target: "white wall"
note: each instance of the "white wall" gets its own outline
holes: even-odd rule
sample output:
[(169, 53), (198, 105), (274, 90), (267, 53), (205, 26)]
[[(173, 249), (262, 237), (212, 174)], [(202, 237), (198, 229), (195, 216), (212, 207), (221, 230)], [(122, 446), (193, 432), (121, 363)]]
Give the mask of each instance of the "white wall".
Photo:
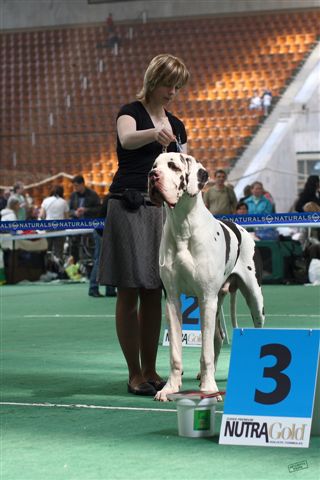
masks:
[[(275, 200), (277, 212), (287, 212), (291, 208), (298, 193), (297, 152), (320, 152), (320, 108), (319, 95), (320, 91), (319, 80), (313, 89), (309, 90), (309, 98), (305, 97), (305, 103), (302, 104), (294, 99), (290, 109), (282, 110), (280, 103), (278, 117), (266, 139), (242, 173), (241, 178), (236, 184), (235, 191), (239, 199), (243, 194), (243, 188), (257, 179), (262, 182), (266, 190), (271, 192)], [(232, 171), (228, 179), (233, 180)]]
[(116, 21), (141, 20), (143, 11), (147, 12), (148, 18), (164, 18), (213, 14), (221, 13), (275, 10), (319, 7), (319, 0), (196, 0), (143, 0), (106, 3), (94, 5), (89, 5), (87, 0), (0, 0), (0, 24), (3, 29), (23, 28), (86, 23), (103, 21), (110, 11)]
[[(297, 117), (297, 121), (295, 131), (295, 150), (298, 151), (320, 152), (320, 87), (318, 83), (317, 88), (308, 102), (304, 103), (298, 102), (295, 109)], [(320, 69), (319, 71), (318, 78), (320, 78)]]

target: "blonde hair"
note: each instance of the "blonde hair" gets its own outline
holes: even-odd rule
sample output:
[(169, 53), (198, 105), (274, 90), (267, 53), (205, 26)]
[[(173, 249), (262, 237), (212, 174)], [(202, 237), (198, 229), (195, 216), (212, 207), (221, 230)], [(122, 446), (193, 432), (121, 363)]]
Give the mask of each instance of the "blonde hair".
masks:
[(144, 76), (143, 86), (139, 93), (136, 96), (138, 100), (144, 100), (148, 101), (150, 99), (150, 95), (159, 85), (170, 86), (175, 86), (179, 89), (183, 87), (187, 82), (190, 75), (183, 61), (179, 58), (170, 54), (160, 54), (152, 59), (148, 66)]
[(320, 206), (315, 202), (312, 201), (308, 202), (302, 207), (304, 212), (319, 212), (320, 210)]

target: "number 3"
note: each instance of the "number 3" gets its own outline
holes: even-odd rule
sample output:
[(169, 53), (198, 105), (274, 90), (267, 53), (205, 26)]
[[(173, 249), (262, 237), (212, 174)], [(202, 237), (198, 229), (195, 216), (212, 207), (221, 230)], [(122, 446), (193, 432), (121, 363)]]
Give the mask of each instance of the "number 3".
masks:
[(263, 373), (263, 377), (268, 378), (273, 378), (277, 383), (276, 387), (272, 392), (266, 393), (256, 389), (255, 392), (255, 396), (254, 400), (258, 403), (269, 405), (279, 403), (287, 397), (291, 388), (291, 382), (289, 377), (281, 372), (286, 369), (290, 363), (292, 358), (290, 350), (285, 346), (281, 344), (268, 344), (262, 346), (260, 352), (260, 358), (271, 355), (277, 358), (277, 363), (271, 367), (265, 367)]

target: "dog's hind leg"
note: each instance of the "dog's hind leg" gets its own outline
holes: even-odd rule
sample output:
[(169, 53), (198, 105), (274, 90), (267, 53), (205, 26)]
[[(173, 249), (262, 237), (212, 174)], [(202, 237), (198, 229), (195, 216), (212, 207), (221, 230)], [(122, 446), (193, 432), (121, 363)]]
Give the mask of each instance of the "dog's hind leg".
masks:
[(170, 372), (168, 380), (166, 384), (161, 391), (157, 392), (154, 400), (167, 401), (167, 394), (179, 392), (182, 382), (182, 369), (183, 371), (182, 362), (182, 319), (180, 302), (168, 298), (166, 305), (166, 312), (169, 329), (170, 353)]
[(240, 290), (243, 295), (250, 310), (253, 322), (255, 327), (259, 328), (263, 327), (265, 318), (264, 308), (263, 297), (260, 285), (258, 283), (256, 278), (253, 273), (250, 272), (245, 278), (239, 278), (239, 286)]

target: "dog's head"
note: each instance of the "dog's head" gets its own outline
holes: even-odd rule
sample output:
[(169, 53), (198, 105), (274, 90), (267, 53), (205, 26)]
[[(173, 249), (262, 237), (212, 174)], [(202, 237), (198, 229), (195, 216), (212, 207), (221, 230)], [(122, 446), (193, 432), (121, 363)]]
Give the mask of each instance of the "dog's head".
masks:
[(149, 173), (148, 184), (150, 200), (156, 205), (160, 207), (164, 201), (172, 208), (176, 205), (180, 197), (185, 193), (193, 197), (200, 192), (208, 180), (208, 173), (200, 163), (195, 160), (192, 156), (186, 154), (169, 152), (160, 154), (155, 161), (152, 169)]

